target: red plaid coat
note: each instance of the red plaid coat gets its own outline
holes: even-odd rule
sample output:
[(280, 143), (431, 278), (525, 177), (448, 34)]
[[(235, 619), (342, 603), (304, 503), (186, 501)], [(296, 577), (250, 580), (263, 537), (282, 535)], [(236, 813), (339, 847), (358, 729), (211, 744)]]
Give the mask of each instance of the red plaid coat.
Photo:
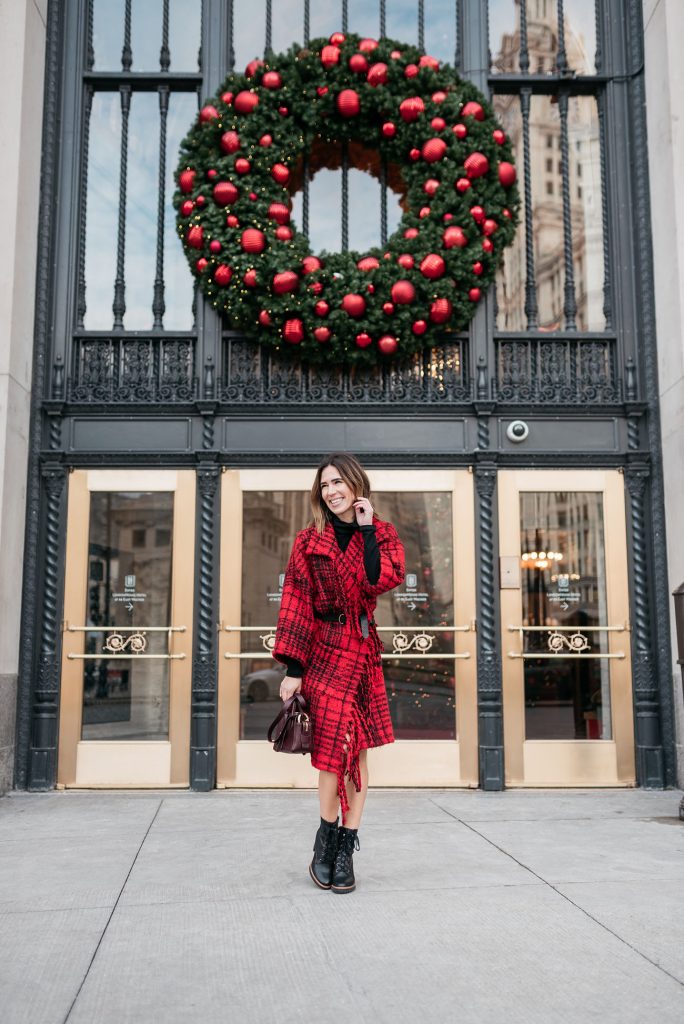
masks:
[[(316, 769), (336, 772), (343, 822), (348, 810), (345, 777), (349, 776), (360, 791), (359, 750), (393, 742), (394, 738), (380, 658), (383, 646), (372, 622), (368, 638), (363, 638), (358, 617), (365, 611), (370, 622), (379, 595), (396, 587), (404, 578), (404, 549), (393, 525), (374, 518), (380, 558), (380, 576), (373, 586), (366, 579), (363, 558), (364, 545), (361, 531), (354, 533), (344, 553), (339, 547), (331, 523), (321, 535), (313, 525), (297, 534), (285, 576), (274, 650), (275, 659), (295, 658), (303, 664), (302, 693), (310, 704), (313, 732), (312, 764)], [(315, 619), (314, 613), (345, 612), (345, 625)]]

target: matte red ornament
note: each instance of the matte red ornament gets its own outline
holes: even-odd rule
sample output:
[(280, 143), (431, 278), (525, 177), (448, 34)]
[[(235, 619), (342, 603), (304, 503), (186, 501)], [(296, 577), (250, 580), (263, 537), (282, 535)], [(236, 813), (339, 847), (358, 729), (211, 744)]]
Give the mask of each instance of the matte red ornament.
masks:
[(425, 206), (420, 209), (419, 213), (419, 217), (422, 219), (430, 215), (431, 210), (429, 206)]
[(350, 293), (344, 296), (341, 303), (341, 307), (350, 317), (359, 318), (364, 314), (366, 307), (366, 301), (362, 295)]
[(277, 202), (274, 202), (269, 205), (267, 213), (269, 218), (276, 221), (279, 224), (287, 224), (290, 219), (290, 210), (286, 204)]
[(232, 279), (233, 273), (232, 269), (227, 264), (220, 264), (217, 268), (214, 274), (214, 279), (215, 283), (222, 287), (228, 285)]
[(443, 237), (443, 243), (445, 248), (449, 249), (455, 247), (461, 248), (467, 245), (467, 238), (461, 227), (457, 226), (449, 226), (444, 230)]
[(194, 208), (194, 204), (192, 200), (185, 200), (180, 207), (180, 212), (183, 217), (188, 217), (192, 212)]
[(383, 312), (387, 315), (393, 315), (395, 307), (393, 303), (388, 301), (383, 304)]
[(259, 145), (262, 147), (267, 148), (271, 146), (273, 142), (272, 136), (269, 134), (264, 134), (259, 140)]
[(399, 280), (392, 285), (391, 292), (391, 299), (397, 304), (408, 304), (414, 301), (416, 293), (414, 285), (409, 280)]
[(459, 178), (455, 184), (455, 187), (458, 192), (463, 193), (467, 191), (471, 187), (471, 183), (469, 179), (465, 178)]
[(459, 123), (454, 125), (452, 131), (455, 136), (460, 140), (462, 140), (468, 135), (466, 125)]
[(206, 175), (208, 179), (212, 180), (217, 177), (218, 172), (215, 169), (211, 168), (206, 173)]
[(367, 76), (368, 83), (373, 87), (375, 87), (386, 84), (388, 75), (388, 69), (385, 63), (380, 62), (373, 65), (369, 70)]
[(285, 341), (291, 344), (298, 344), (304, 339), (304, 326), (302, 320), (298, 318), (293, 318), (285, 321), (283, 328), (283, 336)]
[(208, 260), (204, 257), (200, 257), (196, 262), (195, 266), (198, 272), (201, 273), (207, 268), (208, 264)]
[(319, 281), (315, 281), (309, 285), (309, 289), (315, 294), (320, 294), (323, 290), (323, 283)]
[(361, 259), (356, 263), (359, 270), (366, 271), (377, 269), (380, 265), (376, 257), (368, 256)]
[(440, 183), (437, 179), (427, 179), (423, 186), (423, 190), (430, 196), (434, 195), (439, 187)]
[(446, 129), (446, 123), (444, 119), (440, 117), (434, 117), (431, 121), (431, 127), (436, 131), (440, 131)]
[(400, 115), (405, 122), (409, 123), (417, 120), (420, 115), (425, 111), (424, 103), (421, 97), (415, 96), (404, 99), (400, 104), (399, 109)]
[(436, 104), (440, 104), (444, 102), (447, 98), (447, 93), (440, 90), (432, 94), (431, 99)]
[(196, 175), (196, 171), (192, 169), (185, 169), (179, 176), (179, 186), (182, 193), (187, 194), (193, 190)]
[(467, 157), (464, 163), (465, 170), (468, 178), (473, 179), (485, 175), (489, 170), (489, 162), (487, 157), (482, 153), (478, 152), (474, 152)]
[(502, 145), (505, 141), (506, 137), (504, 132), (500, 129), (495, 129), (492, 133), (492, 138), (497, 144)]
[(293, 236), (293, 231), (289, 226), (281, 225), (276, 228), (275, 234), (278, 240), (285, 241), (291, 240)]
[(261, 310), (258, 316), (259, 323), (263, 326), (270, 326), (272, 322), (270, 316), (268, 312), (264, 310)]
[(470, 208), (471, 215), (477, 224), (481, 224), (484, 222), (486, 214), (482, 206), (476, 205)]
[(202, 123), (206, 123), (219, 118), (219, 113), (213, 105), (206, 105), (200, 110), (199, 117), (199, 121)]
[(256, 269), (251, 268), (246, 271), (243, 277), (243, 283), (246, 285), (244, 286), (252, 288), (257, 286), (257, 278)]
[(254, 92), (244, 90), (237, 94), (234, 101), (234, 108), (238, 114), (246, 115), (252, 112), (259, 105), (259, 96)]
[(237, 173), (242, 175), (247, 174), (251, 170), (251, 166), (250, 161), (245, 158), (238, 158), (235, 162), (235, 169)]
[(202, 226), (194, 226), (190, 227), (186, 235), (186, 241), (189, 246), (196, 249), (202, 249), (204, 242), (204, 234)]
[(317, 316), (322, 317), (327, 316), (330, 308), (328, 303), (324, 300), (318, 300), (315, 305), (314, 309)]
[(274, 90), (280, 88), (282, 85), (282, 79), (280, 74), (276, 71), (271, 70), (264, 73), (262, 80), (262, 85), (269, 90)]
[(358, 115), (360, 111), (360, 101), (358, 93), (352, 89), (345, 89), (338, 94), (336, 100), (336, 105), (339, 112), (343, 117), (348, 118)]
[(409, 152), (409, 156), (411, 160), (415, 162), (419, 159), (421, 155), (421, 151), (416, 148), (412, 148)]
[(290, 175), (289, 169), (283, 163), (275, 163), (271, 169), (271, 176), (275, 182), (282, 185), (286, 185), (289, 181)]
[(348, 62), (350, 70), (355, 73), (362, 73), (368, 71), (368, 62), (365, 56), (362, 53), (352, 54)]
[(472, 266), (473, 273), (479, 277), (483, 272), (483, 265), (480, 261), (476, 261)]
[(443, 139), (435, 137), (426, 141), (423, 145), (422, 150), (422, 157), (428, 162), (436, 162), (440, 160), (445, 156), (447, 149), (446, 143)]
[(444, 297), (435, 299), (431, 304), (429, 315), (430, 320), (435, 323), (445, 323), (451, 317), (452, 311), (452, 304), (450, 300)]
[(213, 239), (209, 244), (209, 248), (212, 253), (217, 254), (221, 252), (222, 248), (222, 243), (217, 239)]
[(374, 294), (375, 292), (375, 287), (373, 283), (369, 283), (367, 286), (367, 289), (366, 289), (369, 294)]
[(206, 199), (204, 195), (201, 194), (197, 196), (196, 202), (197, 206), (201, 208), (202, 207), (206, 204)]
[(505, 208), (504, 208), (502, 212), (502, 213), (505, 218), (510, 220), (512, 217), (512, 215), (509, 209)]
[(412, 332), (418, 336), (423, 335), (426, 331), (428, 326), (426, 320), (419, 319), (412, 324)]
[(339, 63), (340, 51), (337, 45), (327, 45), (322, 48), (320, 57), (322, 65), (327, 69), (332, 67)]
[(388, 356), (394, 354), (399, 346), (396, 338), (390, 335), (383, 335), (378, 341), (378, 350), (384, 355)]
[(367, 333), (363, 332), (356, 335), (355, 341), (357, 346), (361, 348), (365, 348), (369, 346), (372, 342), (372, 337)]
[(276, 294), (283, 294), (297, 290), (299, 283), (299, 277), (294, 271), (284, 271), (274, 275), (272, 284), (273, 290)]
[(341, 32), (336, 32), (331, 35), (329, 39), (329, 43), (333, 45), (340, 46), (345, 42), (346, 38), (345, 34)]
[(469, 101), (462, 107), (460, 114), (461, 117), (471, 116), (479, 121), (483, 121), (485, 116), (482, 106), (477, 102), (473, 101)]
[(453, 219), (453, 214), (449, 212), (448, 212), (443, 215), (443, 218), (442, 218), (444, 222), (447, 222)]
[(227, 216), (226, 221), (227, 226), (233, 228), (239, 226), (238, 218), (234, 215), (231, 214)]
[(439, 67), (439, 61), (431, 55), (424, 54), (420, 56), (419, 63), (419, 67), (428, 67), (436, 71)]
[(468, 295), (470, 301), (475, 302), (479, 301), (481, 297), (481, 291), (479, 287), (474, 287), (469, 290)]
[(404, 237), (408, 239), (415, 238), (419, 233), (418, 228), (407, 228), (404, 232)]
[(397, 259), (397, 263), (405, 269), (412, 269), (414, 265), (414, 257), (410, 254), (401, 254)]
[(498, 226), (496, 221), (490, 218), (486, 218), (483, 224), (483, 233), (487, 236), (491, 235), (496, 231)]
[(239, 195), (238, 189), (232, 182), (222, 181), (215, 185), (213, 191), (213, 197), (216, 204), (222, 207), (234, 203), (237, 199)]
[(327, 86), (320, 86), (316, 88), (317, 96), (322, 97), (327, 94), (329, 90)]
[(490, 253), (493, 251), (494, 247), (493, 243), (490, 238), (485, 237), (482, 242), (482, 248), (484, 252)]
[(393, 138), (396, 134), (397, 129), (393, 122), (385, 122), (382, 126), (382, 133), (384, 137), (389, 138)]
[(244, 251), (250, 253), (258, 253), (263, 252), (266, 246), (266, 241), (264, 233), (257, 229), (249, 228), (242, 232), (241, 241), (241, 246)]
[(227, 131), (221, 136), (220, 145), (223, 152), (230, 154), (236, 151), (240, 148), (240, 142), (238, 134), (233, 130)]
[(511, 187), (516, 180), (516, 169), (514, 165), (508, 162), (504, 161), (499, 164), (498, 175), (500, 183), (505, 187)]
[(419, 72), (419, 67), (415, 64), (411, 63), (406, 66), (404, 73), (405, 77), (410, 79), (417, 76)]
[(442, 276), (445, 270), (445, 260), (439, 255), (434, 253), (430, 253), (423, 258), (420, 265), (420, 272), (427, 278), (432, 279), (436, 279)]
[(255, 74), (259, 68), (264, 66), (264, 61), (260, 59), (254, 59), (246, 65), (245, 72), (245, 76), (248, 78), (252, 78)]
[(376, 39), (370, 38), (363, 38), (359, 44), (359, 49), (364, 52), (370, 52), (378, 47), (378, 43)]
[(234, 94), (230, 91), (226, 91), (221, 95), (221, 99), (223, 103), (229, 106), (233, 103)]
[(304, 274), (307, 275), (317, 270), (321, 269), (322, 264), (319, 258), (312, 255), (310, 255), (303, 258), (302, 263), (302, 269)]
[(320, 343), (325, 343), (330, 340), (331, 334), (330, 329), (324, 326), (321, 326), (314, 329), (314, 338)]

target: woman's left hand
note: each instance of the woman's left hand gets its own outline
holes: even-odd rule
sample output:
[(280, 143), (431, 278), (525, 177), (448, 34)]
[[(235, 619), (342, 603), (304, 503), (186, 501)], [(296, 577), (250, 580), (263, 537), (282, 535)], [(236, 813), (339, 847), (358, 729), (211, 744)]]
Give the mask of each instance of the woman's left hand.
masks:
[(359, 498), (353, 502), (357, 523), (359, 526), (372, 525), (374, 510), (368, 498)]

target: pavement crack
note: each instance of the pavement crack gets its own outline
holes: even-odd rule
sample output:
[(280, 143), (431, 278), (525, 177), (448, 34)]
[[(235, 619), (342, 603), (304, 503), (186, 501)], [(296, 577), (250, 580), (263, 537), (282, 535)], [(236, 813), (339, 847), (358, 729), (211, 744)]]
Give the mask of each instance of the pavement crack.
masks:
[(155, 822), (164, 801), (162, 797), (141, 841), (118, 893), (116, 899), (89, 962), (80, 984), (70, 1005), (67, 1013), (62, 1024), (67, 1024), (87, 979), (99, 951), (112, 919), (142, 849)]
[(431, 802), (480, 838), (542, 883), (599, 927), (652, 966), (684, 988), (684, 981), (644, 953), (618, 933), (577, 903), (553, 884), (516, 857), (466, 821), (454, 814), (431, 797)]

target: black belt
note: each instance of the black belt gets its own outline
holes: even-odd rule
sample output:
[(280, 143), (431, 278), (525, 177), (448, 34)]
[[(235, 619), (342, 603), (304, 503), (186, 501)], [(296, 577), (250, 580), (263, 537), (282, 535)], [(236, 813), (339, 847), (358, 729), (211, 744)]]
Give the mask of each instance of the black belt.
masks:
[[(347, 615), (343, 612), (330, 611), (325, 613), (314, 611), (314, 618), (320, 621), (345, 625), (347, 621)], [(370, 619), (365, 612), (361, 612), (359, 616), (359, 622), (362, 634), (364, 638), (368, 638), (369, 634), (369, 622), (374, 625), (374, 620)]]

